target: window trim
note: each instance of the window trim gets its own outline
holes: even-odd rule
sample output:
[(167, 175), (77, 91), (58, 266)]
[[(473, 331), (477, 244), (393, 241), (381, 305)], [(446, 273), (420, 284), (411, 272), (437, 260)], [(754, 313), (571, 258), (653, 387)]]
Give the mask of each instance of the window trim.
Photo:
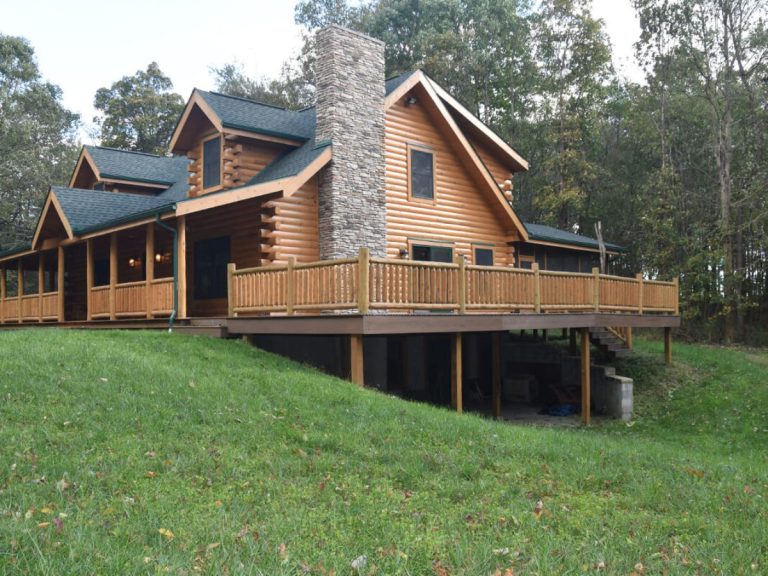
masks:
[(451, 263), (453, 263), (458, 253), (456, 242), (426, 239), (414, 239), (408, 238), (408, 251), (410, 260), (414, 262), (414, 247), (421, 246), (431, 247), (446, 248), (451, 250)]
[[(408, 199), (414, 201), (432, 204), (436, 204), (437, 200), (436, 169), (436, 158), (437, 154), (435, 149), (429, 145), (417, 143), (406, 142), (407, 172), (406, 176), (407, 180), (407, 191)], [(432, 157), (432, 198), (426, 198), (414, 196), (412, 192), (412, 173), (411, 154), (413, 150), (430, 154)]]
[[(222, 185), (223, 177), (223, 158), (224, 154), (223, 145), (223, 139), (220, 133), (217, 132), (202, 139), (200, 145), (200, 178), (201, 192), (206, 193), (220, 190), (224, 186)], [(206, 188), (205, 185), (205, 144), (210, 141), (217, 138), (219, 139), (219, 181), (216, 185)]]

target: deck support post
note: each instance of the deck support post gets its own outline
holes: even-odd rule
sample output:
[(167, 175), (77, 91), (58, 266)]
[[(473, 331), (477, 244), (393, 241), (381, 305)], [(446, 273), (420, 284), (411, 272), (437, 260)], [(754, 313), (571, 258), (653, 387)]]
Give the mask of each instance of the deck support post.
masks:
[(364, 386), (364, 355), (363, 336), (359, 334), (354, 334), (350, 336), (349, 344), (350, 358), (350, 378), (353, 383), (359, 386)]
[(286, 313), (289, 315), (294, 315), (295, 291), (295, 276), (294, 272), (295, 262), (295, 257), (291, 256), (287, 260), (286, 281), (286, 287), (287, 291), (286, 298)]
[(17, 288), (18, 310), (18, 322), (20, 325), (23, 321), (23, 317), (22, 302), (24, 294), (24, 272), (22, 258), (19, 258), (17, 264)]
[(177, 219), (177, 244), (176, 248), (177, 258), (177, 267), (178, 313), (179, 318), (187, 318), (187, 274), (186, 251), (186, 216), (179, 216)]
[(227, 291), (228, 311), (227, 313), (228, 317), (235, 317), (236, 313), (234, 311), (235, 306), (234, 297), (234, 277), (236, 269), (236, 264), (231, 262), (227, 264)]
[(45, 277), (44, 270), (45, 259), (44, 256), (44, 252), (40, 251), (38, 253), (38, 322), (42, 324), (43, 318), (43, 304), (44, 282)]
[(57, 290), (58, 294), (57, 303), (57, 314), (59, 322), (65, 322), (65, 293), (64, 289), (65, 281), (65, 251), (64, 247), (60, 245), (57, 251)]
[(644, 299), (644, 279), (642, 273), (637, 273), (636, 277), (638, 284), (638, 313), (643, 315)]
[(457, 254), (454, 259), (454, 263), (458, 266), (457, 292), (458, 306), (458, 312), (461, 314), (465, 314), (466, 310), (466, 260), (463, 255)]
[(538, 262), (532, 262), (532, 270), (534, 274), (534, 312), (538, 314), (541, 313), (541, 292), (540, 271)]
[(6, 283), (6, 273), (5, 264), (0, 267), (0, 324), (5, 323), (5, 307), (4, 303), (6, 299), (7, 286)]
[(593, 267), (592, 271), (593, 277), (593, 297), (594, 311), (599, 313), (600, 307), (600, 269), (597, 267)]
[(462, 370), (462, 333), (454, 333), (451, 337), (451, 406), (460, 414), (463, 410)]
[(582, 421), (585, 426), (589, 426), (591, 419), (591, 393), (590, 370), (590, 341), (588, 328), (580, 328), (581, 338), (581, 409)]
[(493, 332), (492, 336), (492, 414), (494, 419), (499, 419), (501, 416), (502, 385), (501, 356), (501, 340), (499, 332)]
[(153, 319), (152, 287), (152, 283), (154, 279), (154, 248), (155, 234), (154, 223), (150, 222), (146, 226), (145, 259), (146, 304), (146, 315), (147, 319)]
[(672, 329), (669, 327), (664, 327), (664, 351), (665, 363), (669, 365), (672, 363)]
[(117, 232), (110, 233), (109, 258), (109, 268), (110, 272), (109, 281), (109, 298), (110, 320), (116, 320), (116, 287), (118, 280), (118, 243)]
[(94, 260), (93, 239), (86, 239), (86, 277), (87, 299), (87, 321), (92, 321), (92, 292), (94, 281)]
[(630, 350), (633, 349), (634, 340), (633, 339), (633, 328), (630, 326), (626, 328), (626, 340), (625, 342), (627, 346)]

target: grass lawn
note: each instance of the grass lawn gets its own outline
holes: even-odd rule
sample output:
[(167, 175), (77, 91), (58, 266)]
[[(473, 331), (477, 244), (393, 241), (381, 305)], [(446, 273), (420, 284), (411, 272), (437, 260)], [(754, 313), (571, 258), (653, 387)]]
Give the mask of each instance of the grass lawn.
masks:
[[(725, 574), (768, 574), (768, 353), (675, 344), (676, 364), (665, 369), (659, 343), (640, 341), (638, 356), (623, 362), (619, 372), (636, 377), (637, 420), (631, 425), (618, 422), (590, 429), (549, 429), (507, 425), (397, 399), (341, 381), (235, 341), (218, 341), (163, 333), (83, 332), (48, 329), (0, 333), (0, 574), (436, 574)], [(533, 512), (539, 499), (545, 505), (539, 517)]]

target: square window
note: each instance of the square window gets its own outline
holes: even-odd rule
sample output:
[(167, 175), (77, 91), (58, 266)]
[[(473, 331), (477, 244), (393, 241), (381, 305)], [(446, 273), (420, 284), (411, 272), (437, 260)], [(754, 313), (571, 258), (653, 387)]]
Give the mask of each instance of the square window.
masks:
[(475, 265), (486, 266), (493, 266), (494, 262), (494, 258), (493, 249), (487, 248), (475, 248)]

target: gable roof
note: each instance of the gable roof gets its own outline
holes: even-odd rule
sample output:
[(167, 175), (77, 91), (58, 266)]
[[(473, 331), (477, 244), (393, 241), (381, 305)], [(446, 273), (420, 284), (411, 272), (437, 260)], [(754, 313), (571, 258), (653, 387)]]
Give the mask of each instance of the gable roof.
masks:
[(247, 185), (258, 184), (293, 176), (297, 175), (314, 161), (323, 151), (323, 150), (331, 145), (331, 141), (324, 141), (316, 144), (313, 138), (300, 147), (286, 152), (276, 158), (248, 182)]
[[(581, 247), (595, 250), (599, 250), (599, 244), (596, 239), (586, 236), (562, 230), (546, 225), (530, 223), (526, 222), (524, 225), (528, 231), (530, 241), (536, 242), (537, 241)], [(621, 253), (627, 250), (623, 247), (614, 243), (605, 242), (606, 251)]]

